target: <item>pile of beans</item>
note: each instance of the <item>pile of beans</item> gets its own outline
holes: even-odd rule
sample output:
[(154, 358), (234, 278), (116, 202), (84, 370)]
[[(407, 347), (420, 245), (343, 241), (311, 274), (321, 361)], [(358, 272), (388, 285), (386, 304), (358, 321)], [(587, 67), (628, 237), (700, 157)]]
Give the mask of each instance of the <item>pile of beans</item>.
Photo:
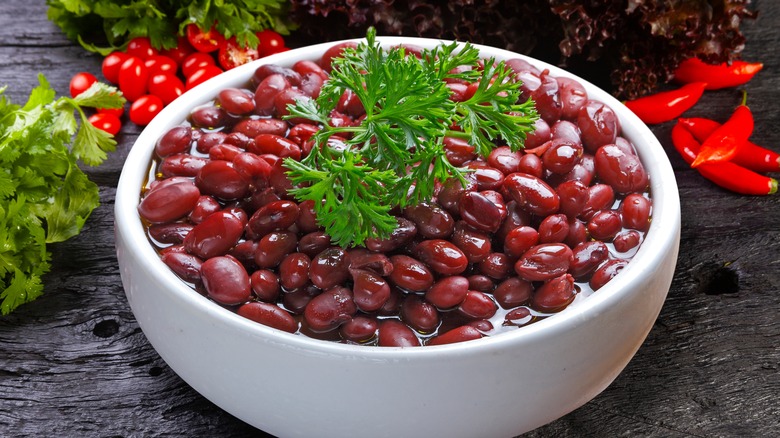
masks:
[[(195, 290), (246, 318), (285, 331), (337, 342), (385, 346), (433, 345), (472, 340), (530, 324), (556, 313), (602, 287), (625, 267), (643, 239), (651, 218), (648, 177), (630, 141), (622, 137), (618, 118), (606, 104), (589, 99), (583, 86), (573, 79), (554, 77), (517, 58), (507, 62), (522, 84), (522, 99), (532, 98), (541, 116), (521, 153), (499, 144), (487, 158), (477, 157), (472, 146), (456, 138), (444, 139), (450, 162), (471, 169), (465, 188), (455, 178), (440, 184), (435, 199), (397, 211), (398, 227), (387, 240), (369, 239), (363, 248), (335, 247), (316, 221), (312, 202), (298, 202), (287, 192), (291, 188), (281, 158), (301, 159), (313, 146), (310, 136), (320, 128), (306, 120), (283, 120), (288, 102), (317, 96), (330, 68), (330, 60), (343, 46), (333, 46), (319, 62), (301, 61), (290, 67), (263, 64), (246, 87), (221, 90), (213, 102), (193, 109), (187, 121), (170, 130), (157, 141), (149, 181), (137, 208), (164, 263)], [(364, 110), (354, 96), (345, 93), (332, 117), (333, 125), (357, 123)], [(452, 99), (466, 99), (475, 86), (451, 80)]]

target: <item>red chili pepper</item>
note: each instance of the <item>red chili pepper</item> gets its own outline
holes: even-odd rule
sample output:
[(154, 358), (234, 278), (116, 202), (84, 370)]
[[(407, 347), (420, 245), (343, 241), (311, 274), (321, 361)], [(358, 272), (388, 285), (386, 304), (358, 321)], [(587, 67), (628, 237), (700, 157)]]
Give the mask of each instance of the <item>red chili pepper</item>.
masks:
[(712, 133), (701, 145), (701, 150), (694, 161), (691, 166), (695, 168), (706, 162), (719, 162), (731, 160), (736, 154), (738, 150), (748, 139), (752, 133), (754, 126), (754, 122), (751, 110), (746, 104), (747, 93), (743, 93), (742, 103), (738, 106), (729, 119)]
[[(737, 148), (737, 152), (731, 161), (757, 172), (780, 172), (780, 153), (774, 151), (758, 145), (750, 141), (746, 141), (743, 145)], [(718, 122), (710, 119), (702, 118), (681, 118), (677, 121), (693, 134), (697, 141), (702, 142), (706, 140), (715, 130), (722, 125)]]
[[(697, 167), (697, 171), (703, 176), (715, 184), (721, 187), (737, 193), (748, 195), (765, 195), (777, 193), (779, 183), (773, 178), (762, 175), (732, 162), (717, 162), (715, 163), (705, 163)], [(692, 133), (679, 123), (672, 128), (672, 141), (675, 148), (689, 165), (695, 161), (702, 145), (696, 140)]]
[(690, 58), (683, 61), (676, 69), (674, 73), (674, 79), (678, 82), (682, 83), (707, 82), (707, 90), (712, 90), (731, 87), (736, 87), (745, 84), (757, 73), (763, 68), (763, 63), (751, 63), (738, 60), (730, 63), (712, 64), (708, 64), (698, 58)]
[(625, 105), (643, 121), (647, 124), (656, 124), (661, 123), (675, 119), (681, 115), (696, 104), (701, 97), (707, 84), (703, 82), (698, 82), (685, 85), (675, 90), (666, 91), (638, 98), (630, 101), (626, 101)]

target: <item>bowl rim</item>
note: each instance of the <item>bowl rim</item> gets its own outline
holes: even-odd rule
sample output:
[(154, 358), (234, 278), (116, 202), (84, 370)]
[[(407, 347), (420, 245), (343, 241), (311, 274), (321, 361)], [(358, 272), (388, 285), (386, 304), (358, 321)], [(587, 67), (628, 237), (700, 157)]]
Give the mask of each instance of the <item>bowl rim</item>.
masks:
[[(586, 80), (560, 68), (528, 56), (489, 46), (473, 44), (484, 58), (493, 57), (499, 59), (521, 58), (557, 77), (567, 77), (577, 80), (586, 88), (589, 98), (609, 105), (619, 118), (623, 135), (634, 143), (643, 165), (654, 169), (648, 171), (653, 209), (652, 221), (644, 240), (631, 260), (620, 273), (596, 293), (555, 315), (528, 326), (471, 341), (419, 348), (354, 345), (321, 340), (286, 332), (251, 321), (193, 291), (166, 266), (149, 243), (137, 210), (142, 185), (148, 175), (148, 168), (157, 139), (169, 129), (182, 123), (192, 108), (210, 102), (222, 88), (247, 83), (256, 69), (262, 64), (276, 64), (290, 66), (297, 60), (316, 60), (331, 46), (346, 42), (362, 42), (365, 38), (355, 38), (307, 46), (275, 54), (229, 70), (189, 90), (163, 109), (139, 135), (126, 158), (117, 186), (114, 210), (116, 235), (126, 246), (125, 251), (133, 251), (140, 264), (166, 285), (165, 293), (174, 294), (182, 302), (206, 316), (211, 317), (255, 337), (268, 338), (275, 343), (326, 354), (342, 354), (371, 358), (384, 358), (391, 356), (426, 358), (497, 352), (508, 346), (537, 341), (571, 329), (581, 321), (590, 319), (616, 303), (632, 291), (632, 284), (639, 284), (653, 273), (647, 266), (657, 266), (679, 241), (680, 215), (679, 195), (672, 167), (660, 142), (645, 124), (618, 100)], [(385, 47), (402, 44), (429, 48), (454, 41), (427, 38), (378, 36), (377, 41)]]

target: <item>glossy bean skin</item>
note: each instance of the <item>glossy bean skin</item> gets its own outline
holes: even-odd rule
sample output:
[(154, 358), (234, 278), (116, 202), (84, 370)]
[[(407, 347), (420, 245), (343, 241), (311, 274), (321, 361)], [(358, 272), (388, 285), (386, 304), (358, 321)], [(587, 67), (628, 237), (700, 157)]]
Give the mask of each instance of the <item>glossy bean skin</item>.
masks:
[(247, 141), (243, 148), (251, 147), (252, 138), (253, 140), (259, 135), (264, 134), (282, 136), (287, 132), (288, 128), (287, 122), (283, 120), (274, 118), (249, 118), (247, 119), (243, 119), (236, 124), (233, 129), (235, 133), (240, 133), (247, 137)]
[(602, 210), (593, 215), (593, 217), (587, 222), (587, 230), (592, 237), (599, 240), (609, 241), (613, 239), (617, 233), (621, 231), (622, 227), (622, 223), (619, 212), (613, 210)]
[(582, 211), (589, 200), (590, 194), (587, 186), (581, 182), (576, 180), (571, 180), (563, 182), (555, 188), (560, 200), (560, 212), (571, 218), (576, 218)]
[(433, 239), (440, 239), (448, 237), (452, 233), (454, 226), (454, 221), (451, 215), (438, 204), (430, 202), (424, 202), (404, 209), (404, 217), (414, 222), (418, 234), (426, 238)]
[(508, 233), (504, 241), (504, 252), (511, 257), (516, 259), (523, 255), (528, 250), (539, 243), (539, 232), (531, 226), (521, 226), (515, 228)]
[(196, 177), (195, 183), (202, 193), (211, 195), (224, 200), (234, 200), (244, 197), (249, 191), (249, 186), (248, 182), (235, 168), (232, 162), (220, 160), (210, 160), (201, 168)]
[(350, 263), (349, 270), (360, 269), (366, 269), (384, 278), (392, 272), (393, 266), (388, 257), (384, 254), (376, 253), (357, 248), (350, 250), (349, 255)]
[(177, 126), (167, 131), (157, 142), (155, 146), (155, 152), (160, 157), (166, 157), (170, 155), (188, 152), (191, 146), (192, 140), (192, 129), (187, 126)]
[(172, 223), (152, 224), (148, 229), (150, 237), (156, 241), (163, 244), (181, 244), (186, 236), (194, 227), (194, 225), (180, 222), (174, 222)]
[(311, 260), (309, 256), (299, 252), (286, 255), (281, 261), (278, 269), (280, 282), (283, 287), (288, 290), (295, 289), (302, 287), (309, 281), (309, 275)]
[(627, 264), (627, 261), (623, 259), (611, 259), (600, 266), (596, 269), (589, 282), (590, 287), (595, 291), (599, 290), (624, 269)]
[(222, 209), (221, 203), (211, 196), (201, 195), (198, 200), (195, 207), (189, 215), (189, 220), (194, 224), (199, 224), (208, 216)]
[[(520, 158), (522, 154), (519, 152), (514, 152), (507, 146), (500, 146), (492, 150), (488, 158), (488, 164), (492, 167), (500, 171), (502, 174), (507, 175), (519, 171)], [(526, 138), (526, 148), (528, 141)]]
[(165, 177), (181, 176), (190, 177), (196, 176), (201, 169), (209, 161), (201, 157), (193, 156), (189, 154), (180, 153), (166, 156), (162, 161), (159, 168), (161, 174)]
[(540, 243), (548, 243), (563, 242), (569, 236), (569, 222), (567, 216), (563, 214), (554, 214), (543, 219), (539, 226), (538, 230)]
[(636, 230), (626, 230), (619, 233), (615, 236), (613, 240), (613, 244), (616, 250), (621, 253), (625, 253), (637, 247), (641, 242), (641, 237), (640, 233)]
[(242, 316), (258, 323), (280, 330), (290, 333), (295, 333), (298, 329), (298, 324), (292, 316), (285, 310), (274, 304), (259, 302), (249, 302), (241, 306), (237, 309), (237, 313)]
[(203, 261), (199, 258), (185, 252), (176, 252), (172, 251), (161, 254), (161, 260), (178, 276), (183, 280), (190, 283), (195, 283), (201, 281), (201, 268)]
[(402, 322), (394, 319), (386, 319), (379, 324), (378, 335), (378, 345), (386, 347), (410, 347), (421, 346), (420, 341), (412, 329)]
[(358, 315), (341, 325), (339, 329), (341, 337), (345, 340), (356, 343), (364, 343), (370, 341), (377, 336), (378, 324), (377, 319), (364, 316)]
[(565, 174), (571, 171), (579, 161), (583, 153), (582, 146), (573, 142), (561, 139), (553, 139), (550, 147), (542, 154), (542, 162), (545, 168), (550, 171), (557, 174)]
[(561, 112), (561, 118), (569, 120), (576, 119), (580, 109), (584, 106), (588, 99), (587, 92), (579, 81), (565, 77), (557, 77), (558, 87), (560, 99), (562, 105)]
[(264, 116), (269, 116), (274, 114), (275, 107), (274, 103), (277, 96), (290, 87), (290, 82), (281, 74), (272, 74), (263, 78), (257, 87), (254, 95), (255, 107), (255, 113)]
[(349, 268), (349, 255), (344, 249), (337, 247), (332, 247), (323, 251), (315, 257), (312, 261), (310, 272), (310, 278), (313, 284), (322, 289), (328, 289), (336, 286), (342, 283), (350, 277)]
[(652, 205), (649, 199), (637, 193), (632, 193), (627, 196), (621, 201), (620, 210), (623, 226), (629, 228), (641, 231), (645, 231), (649, 228), (650, 222), (650, 216)]
[(419, 243), (415, 248), (415, 253), (418, 259), (436, 272), (443, 275), (456, 275), (465, 271), (468, 266), (468, 260), (465, 254), (454, 244), (447, 240), (439, 239), (431, 239)]
[(598, 241), (591, 241), (589, 242), (583, 242), (574, 247), (572, 251), (573, 257), (569, 271), (577, 281), (587, 280), (600, 264), (609, 258), (609, 250), (604, 242)]
[(482, 333), (477, 328), (467, 325), (465, 325), (448, 331), (432, 338), (425, 344), (430, 346), (437, 345), (443, 345), (479, 339), (483, 337)]
[(459, 221), (455, 226), (455, 230), (451, 238), (451, 242), (461, 250), (467, 259), (468, 263), (478, 263), (485, 259), (492, 251), (492, 242), (489, 234), (475, 229), (463, 221)]
[(404, 300), (401, 306), (401, 310), (400, 315), (402, 320), (412, 328), (421, 333), (425, 334), (434, 332), (441, 322), (438, 311), (435, 306), (416, 295), (410, 294)]
[(527, 307), (518, 307), (508, 312), (505, 316), (505, 320), (504, 325), (515, 326), (524, 326), (529, 324), (533, 322), (536, 318), (532, 315), (531, 310)]
[(462, 303), (465, 298), (470, 286), (469, 280), (465, 277), (456, 275), (442, 278), (432, 285), (425, 293), (425, 299), (439, 309), (450, 309), (455, 307)]
[(250, 281), (252, 292), (259, 300), (271, 303), (275, 301), (279, 296), (281, 292), (281, 288), (279, 278), (273, 271), (265, 269), (257, 269), (250, 276)]
[(304, 318), (308, 326), (313, 330), (319, 332), (324, 332), (332, 330), (351, 319), (353, 315), (358, 311), (352, 299), (352, 294), (350, 290), (344, 287), (333, 287), (314, 297), (306, 306), (304, 312)]
[(212, 257), (224, 255), (235, 245), (237, 244), (243, 233), (244, 226), (244, 222), (229, 211), (219, 211), (208, 216), (200, 223), (195, 226), (185, 238), (183, 243), (188, 252), (197, 256), (203, 259), (208, 259)]
[(483, 260), (478, 265), (478, 270), (483, 274), (494, 279), (500, 280), (508, 276), (511, 269), (511, 264), (509, 259), (506, 254), (498, 252), (491, 253)]
[(242, 264), (234, 258), (230, 256), (217, 256), (204, 261), (201, 267), (201, 278), (210, 298), (217, 302), (227, 305), (234, 305), (244, 303), (250, 298), (251, 293), (250, 278)]
[(493, 295), (499, 305), (505, 309), (511, 309), (525, 304), (530, 300), (534, 290), (532, 283), (517, 277), (511, 277), (501, 282), (493, 292)]
[(573, 255), (571, 249), (563, 243), (548, 243), (534, 246), (525, 253), (517, 262), (514, 267), (517, 274), (522, 278), (529, 281), (546, 281), (561, 275), (567, 272), (572, 261)]
[(178, 180), (168, 179), (169, 183), (163, 185), (159, 185), (155, 188), (147, 192), (138, 207), (139, 215), (145, 220), (151, 223), (162, 223), (174, 221), (190, 213), (195, 207), (200, 196), (200, 191), (197, 186), (187, 180)]
[(625, 152), (624, 150), (613, 144), (600, 147), (597, 151), (594, 158), (595, 169), (600, 178), (606, 183), (613, 187), (616, 192), (621, 194), (644, 191), (648, 184), (648, 178), (645, 170), (641, 162), (637, 156)]
[(249, 220), (248, 226), (257, 236), (263, 236), (274, 230), (284, 230), (293, 225), (296, 221), (300, 212), (299, 206), (295, 202), (284, 200), (279, 200), (265, 205), (256, 211)]
[(588, 198), (583, 209), (581, 211), (579, 217), (585, 220), (589, 220), (599, 211), (611, 208), (615, 200), (615, 196), (613, 188), (606, 184), (594, 184), (588, 188)]
[(354, 302), (358, 309), (364, 312), (369, 313), (379, 310), (390, 298), (391, 288), (384, 278), (371, 271), (363, 269), (351, 269), (350, 272), (352, 277), (353, 283), (352, 289)]
[(250, 113), (254, 110), (255, 106), (253, 95), (246, 91), (235, 88), (226, 88), (219, 92), (216, 99), (217, 104), (219, 105), (229, 113), (237, 115), (241, 115)]
[(286, 138), (275, 134), (263, 133), (257, 135), (248, 150), (259, 155), (266, 154), (272, 154), (282, 158), (291, 158), (297, 161), (301, 159), (301, 149), (296, 143)]
[(577, 116), (577, 125), (581, 128), (583, 145), (588, 152), (595, 153), (597, 149), (603, 145), (614, 143), (620, 128), (617, 116), (611, 108), (601, 102), (593, 100), (589, 100), (580, 109)]
[(476, 191), (470, 191), (463, 194), (460, 199), (459, 212), (464, 221), (470, 225), (482, 231), (493, 232), (497, 231), (501, 224), (503, 219), (502, 214), (500, 207), (484, 194)]
[(561, 311), (573, 301), (576, 295), (576, 291), (574, 287), (574, 278), (569, 274), (564, 274), (548, 281), (535, 291), (531, 300), (531, 307), (542, 312), (548, 313), (552, 313)]
[(541, 179), (531, 175), (517, 172), (507, 176), (504, 183), (505, 188), (520, 207), (538, 216), (546, 216), (557, 212), (560, 205), (559, 197), (549, 185)]
[(328, 248), (332, 245), (330, 237), (324, 231), (315, 231), (310, 233), (303, 235), (298, 242), (298, 250), (312, 258)]
[(194, 132), (200, 133), (196, 141), (196, 150), (201, 153), (207, 154), (210, 149), (216, 145), (224, 143), (227, 137), (226, 133), (220, 131), (203, 133), (199, 130)]
[(410, 242), (418, 233), (415, 223), (403, 217), (397, 217), (398, 225), (387, 239), (368, 238), (365, 243), (366, 247), (371, 251), (387, 253), (391, 252)]
[(265, 235), (259, 240), (257, 250), (254, 259), (258, 267), (265, 268), (274, 268), (279, 265), (286, 255), (294, 252), (297, 245), (297, 238), (294, 233), (287, 231), (274, 231)]
[(464, 300), (458, 307), (458, 311), (465, 316), (472, 319), (487, 319), (493, 316), (496, 312), (498, 307), (488, 294), (482, 292), (470, 290), (468, 291)]
[(428, 267), (423, 263), (409, 256), (399, 254), (389, 257), (393, 266), (393, 270), (388, 277), (389, 281), (393, 284), (405, 290), (417, 292), (423, 292), (432, 286), (434, 281), (434, 276)]
[[(552, 139), (552, 135), (550, 126), (544, 119), (540, 118), (534, 122), (534, 131), (528, 134), (524, 144), (526, 149), (532, 149), (537, 147)], [(513, 172), (505, 172), (506, 175)], [(522, 171), (518, 169), (517, 171)]]

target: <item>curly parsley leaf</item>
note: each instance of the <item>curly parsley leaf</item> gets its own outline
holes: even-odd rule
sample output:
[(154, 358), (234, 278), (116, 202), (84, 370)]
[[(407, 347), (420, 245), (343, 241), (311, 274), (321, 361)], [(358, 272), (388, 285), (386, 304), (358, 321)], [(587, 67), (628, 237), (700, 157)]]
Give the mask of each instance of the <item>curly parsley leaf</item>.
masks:
[(39, 86), (33, 89), (24, 107), (11, 103), (0, 88), (0, 313), (7, 314), (22, 304), (32, 301), (43, 293), (42, 276), (50, 269), (50, 256), (45, 245), (49, 243), (61, 242), (78, 234), (91, 213), (99, 204), (98, 188), (77, 165), (78, 158), (90, 165), (100, 164), (115, 144), (111, 136), (95, 129), (86, 119), (83, 107), (116, 107), (124, 104), (124, 99), (116, 89), (102, 85), (95, 85), (77, 98), (57, 97), (43, 75), (39, 75)]
[[(291, 181), (299, 187), (291, 191), (300, 200), (313, 200), (318, 219), (334, 242), (342, 246), (361, 245), (368, 238), (389, 236), (398, 224), (390, 210), (432, 199), (437, 182), (454, 177), (464, 181), (465, 170), (453, 166), (447, 159), (442, 140), (449, 135), (469, 140), (479, 155), (487, 156), (499, 141), (505, 141), (514, 151), (520, 148), (538, 116), (531, 101), (519, 103), (520, 83), (514, 80), (508, 67), (502, 62), (486, 61), (483, 69), (478, 50), (469, 44), (460, 47), (455, 43), (424, 51), (419, 58), (407, 54), (402, 46), (385, 50), (376, 40), (375, 30), (369, 29), (366, 39), (354, 48), (347, 48), (333, 62), (333, 70), (316, 100), (301, 99), (289, 106), (290, 118), (300, 117), (319, 123), (322, 128), (312, 136), (316, 146), (302, 161), (284, 159)], [(330, 115), (345, 92), (353, 93), (362, 103), (365, 113), (357, 126), (335, 126), (330, 123)], [(454, 102), (446, 82), (449, 77), (480, 82), (473, 96), (464, 102)], [(329, 143), (335, 138), (346, 144), (346, 148), (332, 148)]]

